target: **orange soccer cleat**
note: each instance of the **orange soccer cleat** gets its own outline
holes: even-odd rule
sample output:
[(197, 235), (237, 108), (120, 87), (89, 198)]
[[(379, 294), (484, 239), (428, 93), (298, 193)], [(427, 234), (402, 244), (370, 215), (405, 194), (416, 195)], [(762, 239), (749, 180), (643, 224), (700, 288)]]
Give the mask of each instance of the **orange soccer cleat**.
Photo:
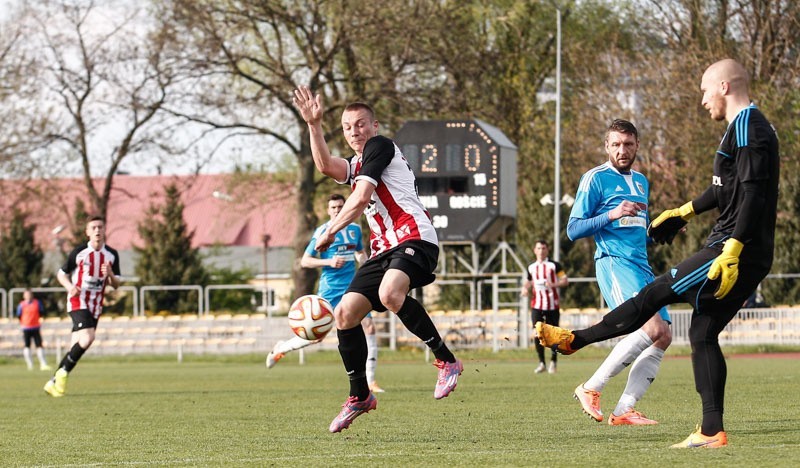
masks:
[(647, 418), (641, 412), (631, 409), (619, 417), (613, 414), (613, 411), (609, 419), (609, 425), (617, 426), (620, 425), (654, 425), (659, 423), (657, 421)]
[(385, 391), (384, 389), (380, 387), (378, 383), (374, 381), (368, 385), (371, 392), (376, 393), (384, 393)]
[(682, 442), (672, 445), (671, 448), (718, 448), (727, 446), (727, 436), (725, 432), (721, 431), (712, 436), (707, 436), (702, 434), (700, 426), (698, 425), (695, 432), (691, 434)]
[(600, 406), (600, 392), (587, 389), (581, 383), (575, 390), (574, 397), (581, 405), (584, 412), (596, 421), (600, 422), (604, 419)]
[(571, 348), (571, 344), (574, 339), (574, 334), (569, 330), (547, 324), (543, 322), (536, 322), (535, 327), (536, 333), (542, 346), (553, 349), (562, 354), (569, 355), (576, 351)]

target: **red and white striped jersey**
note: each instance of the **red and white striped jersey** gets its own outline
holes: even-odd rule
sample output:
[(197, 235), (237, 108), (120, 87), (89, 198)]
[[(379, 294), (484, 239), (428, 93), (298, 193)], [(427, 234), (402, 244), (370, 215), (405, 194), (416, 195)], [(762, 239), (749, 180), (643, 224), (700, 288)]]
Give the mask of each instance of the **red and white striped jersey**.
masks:
[(438, 238), (429, 216), (418, 197), (415, 177), (400, 149), (388, 138), (379, 135), (370, 139), (365, 145), (362, 157), (354, 156), (348, 159), (348, 173), (346, 179), (340, 183), (349, 183), (353, 189), (357, 181), (366, 181), (376, 187), (368, 206), (364, 211), (371, 231), (370, 240), (371, 258), (404, 242), (412, 240), (422, 240), (438, 245)]
[(73, 285), (79, 290), (79, 295), (67, 299), (67, 312), (84, 309), (88, 310), (97, 319), (102, 312), (104, 292), (107, 277), (101, 274), (101, 265), (106, 262), (111, 262), (114, 275), (120, 275), (119, 256), (116, 250), (104, 244), (99, 250), (95, 250), (87, 244), (75, 248), (68, 257), (66, 263), (62, 266), (61, 271), (69, 276)]
[(558, 288), (546, 286), (548, 281), (551, 285), (557, 283), (559, 279), (564, 277), (565, 275), (559, 263), (546, 259), (543, 261), (536, 261), (528, 266), (528, 280), (531, 284), (532, 291), (531, 300), (531, 308), (543, 310), (555, 310), (559, 308), (559, 295)]

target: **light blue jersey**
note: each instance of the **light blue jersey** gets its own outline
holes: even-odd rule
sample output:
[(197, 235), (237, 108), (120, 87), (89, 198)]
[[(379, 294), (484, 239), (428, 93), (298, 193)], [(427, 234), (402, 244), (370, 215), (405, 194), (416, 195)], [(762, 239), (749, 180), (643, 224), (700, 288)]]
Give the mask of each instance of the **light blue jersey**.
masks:
[(648, 222), (647, 212), (649, 192), (649, 184), (644, 175), (635, 171), (625, 174), (618, 172), (609, 162), (589, 171), (582, 176), (571, 212), (570, 217), (585, 220), (606, 214), (626, 200), (637, 203), (640, 209), (639, 215), (626, 217), (610, 222), (607, 217), (601, 219), (602, 226), (593, 233), (597, 247), (594, 258), (598, 259), (605, 256), (613, 256), (626, 258), (650, 270), (646, 250), (647, 240), (646, 229)]
[[(647, 239), (649, 183), (643, 174), (632, 170), (628, 173), (621, 173), (608, 162), (590, 170), (582, 176), (570, 216), (567, 233), (572, 240), (593, 235), (597, 248), (595, 253), (596, 275), (601, 292), (607, 304), (614, 308), (637, 294), (641, 288), (655, 279), (647, 258)], [(607, 214), (624, 201), (636, 202), (640, 210), (637, 216), (627, 216), (610, 222)], [(658, 312), (665, 321), (671, 322), (667, 309), (663, 308)]]
[(338, 256), (345, 258), (346, 262), (341, 268), (335, 268), (328, 266), (323, 266), (319, 284), (318, 294), (330, 302), (333, 307), (337, 305), (343, 296), (356, 272), (356, 264), (355, 253), (363, 250), (362, 235), (362, 230), (357, 224), (353, 223), (336, 233), (334, 241), (326, 251), (320, 253), (314, 249), (317, 238), (327, 227), (329, 223), (325, 223), (316, 229), (312, 238), (304, 252), (316, 258), (328, 259)]

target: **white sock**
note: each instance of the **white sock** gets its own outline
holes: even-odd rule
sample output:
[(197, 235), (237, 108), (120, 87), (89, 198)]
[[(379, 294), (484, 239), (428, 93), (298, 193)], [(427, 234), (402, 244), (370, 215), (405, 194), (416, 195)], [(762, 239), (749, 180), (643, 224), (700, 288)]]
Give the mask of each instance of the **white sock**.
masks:
[(28, 370), (33, 369), (33, 363), (32, 361), (30, 348), (24, 346), (23, 351), (23, 356), (26, 363)]
[(619, 342), (590, 379), (584, 383), (584, 388), (597, 391), (602, 391), (610, 378), (616, 375), (629, 365), (647, 348), (653, 343), (649, 336), (640, 328), (626, 337)]
[(306, 347), (316, 342), (307, 340), (306, 340), (295, 335), (294, 337), (286, 341), (280, 343), (276, 345), (273, 349), (273, 353), (281, 353), (285, 354), (292, 351), (301, 349)]
[(377, 336), (374, 334), (366, 334), (368, 354), (366, 365), (366, 373), (367, 381), (370, 385), (375, 382), (375, 374), (377, 363), (378, 348), (377, 341)]
[(631, 368), (626, 387), (613, 413), (618, 416), (623, 414), (633, 408), (637, 402), (641, 399), (657, 375), (665, 351), (654, 346), (650, 346), (644, 351), (640, 355), (635, 361)]
[(37, 356), (41, 367), (42, 366), (46, 366), (46, 362), (44, 354), (43, 348), (39, 347), (38, 349), (37, 347)]

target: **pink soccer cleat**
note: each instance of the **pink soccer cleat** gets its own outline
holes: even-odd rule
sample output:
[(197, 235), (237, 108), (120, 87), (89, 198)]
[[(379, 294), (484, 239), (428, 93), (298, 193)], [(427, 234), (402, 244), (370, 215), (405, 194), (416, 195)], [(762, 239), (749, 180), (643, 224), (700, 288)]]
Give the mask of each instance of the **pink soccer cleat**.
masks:
[(342, 409), (335, 419), (330, 423), (329, 430), (332, 433), (337, 433), (348, 428), (355, 418), (364, 413), (367, 413), (377, 407), (377, 400), (371, 391), (368, 397), (365, 401), (359, 401), (356, 396), (349, 396), (342, 406)]
[(461, 361), (457, 359), (453, 364), (436, 359), (434, 365), (439, 368), (438, 377), (434, 393), (434, 398), (439, 399), (446, 397), (456, 388), (459, 375), (463, 372), (463, 365)]

